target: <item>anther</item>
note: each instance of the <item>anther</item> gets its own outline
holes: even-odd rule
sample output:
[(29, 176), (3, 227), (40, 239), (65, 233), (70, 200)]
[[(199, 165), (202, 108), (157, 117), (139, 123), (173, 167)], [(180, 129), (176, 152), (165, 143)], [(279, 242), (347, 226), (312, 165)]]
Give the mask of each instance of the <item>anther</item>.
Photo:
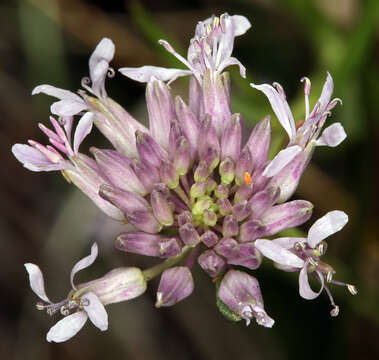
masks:
[(246, 185), (250, 185), (252, 183), (252, 179), (250, 174), (249, 172), (245, 172), (244, 175), (244, 180)]
[(317, 263), (314, 259), (310, 257), (309, 259), (309, 263), (315, 267), (319, 266), (318, 265), (318, 261)]
[(321, 255), (324, 255), (327, 249), (327, 244), (325, 242), (321, 242), (318, 246), (317, 249)]
[(304, 250), (305, 248), (305, 243), (301, 241), (300, 242), (296, 242), (294, 246), (296, 250)]
[(111, 67), (109, 67), (107, 73), (108, 78), (113, 78), (115, 75), (115, 70)]
[(69, 309), (65, 306), (62, 306), (60, 309), (61, 314), (64, 316), (66, 316), (70, 314), (70, 313)]
[(85, 88), (92, 83), (91, 82), (91, 81), (89, 77), (83, 77), (81, 80), (81, 85), (84, 89)]
[(349, 291), (352, 295), (356, 295), (358, 292), (357, 288), (353, 285), (351, 284), (347, 284), (347, 287)]
[(329, 284), (332, 280), (333, 274), (330, 270), (327, 274), (326, 279)]
[(334, 317), (338, 316), (339, 312), (339, 307), (338, 305), (334, 305), (336, 306), (330, 311), (330, 315), (333, 317)]
[(41, 302), (37, 302), (36, 305), (37, 310), (43, 310), (45, 309), (45, 305)]

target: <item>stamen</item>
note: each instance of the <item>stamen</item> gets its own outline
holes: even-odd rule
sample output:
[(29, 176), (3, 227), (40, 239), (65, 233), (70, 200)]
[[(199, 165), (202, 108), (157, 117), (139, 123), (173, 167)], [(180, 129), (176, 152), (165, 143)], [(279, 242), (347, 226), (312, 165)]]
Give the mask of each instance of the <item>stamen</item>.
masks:
[(244, 180), (246, 185), (250, 185), (252, 183), (252, 179), (250, 174), (249, 172), (245, 172), (244, 175)]
[(339, 306), (336, 305), (330, 312), (330, 314), (333, 318), (334, 317), (338, 316), (339, 312)]
[(301, 241), (297, 242), (296, 242), (294, 246), (296, 250), (304, 250), (305, 248), (305, 243)]
[(352, 284), (348, 284), (347, 287), (350, 292), (352, 295), (356, 295), (358, 292), (357, 288), (353, 285)]
[(70, 314), (70, 310), (65, 306), (62, 306), (60, 309), (60, 313), (64, 316), (68, 316)]
[(110, 67), (109, 66), (107, 73), (107, 77), (109, 78), (113, 78), (115, 76), (115, 72), (114, 68)]
[(80, 306), (84, 307), (89, 305), (90, 303), (90, 301), (86, 298), (81, 298), (80, 301)]
[(321, 255), (324, 255), (326, 252), (327, 248), (327, 244), (326, 242), (322, 242), (318, 245), (317, 249)]
[(41, 302), (37, 302), (36, 305), (37, 310), (44, 310), (46, 307), (46, 305)]
[(306, 114), (305, 119), (308, 119), (309, 115), (309, 96), (310, 92), (311, 84), (310, 80), (306, 77), (302, 77), (304, 78), (301, 78), (301, 82), (304, 82), (304, 86), (305, 102), (305, 112)]
[(81, 85), (84, 89), (85, 88), (91, 84), (91, 79), (88, 77), (83, 77), (81, 80)]
[(309, 261), (309, 263), (315, 267), (319, 266), (318, 265), (318, 261), (317, 263), (311, 256), (308, 261)]
[(333, 274), (330, 270), (327, 274), (326, 279), (329, 284), (332, 280)]

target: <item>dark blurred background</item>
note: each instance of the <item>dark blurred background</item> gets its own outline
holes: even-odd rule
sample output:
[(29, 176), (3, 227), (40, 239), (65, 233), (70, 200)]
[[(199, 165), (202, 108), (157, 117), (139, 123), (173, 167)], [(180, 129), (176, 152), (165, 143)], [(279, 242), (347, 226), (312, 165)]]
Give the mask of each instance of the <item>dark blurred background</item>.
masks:
[[(375, 0), (236, 0), (165, 1), (3, 0), (0, 4), (0, 152), (1, 156), (0, 245), (1, 256), (0, 287), (0, 355), (2, 359), (148, 359), (375, 359), (379, 358), (379, 280), (378, 199), (379, 2)], [(312, 81), (312, 105), (317, 99), (328, 70), (335, 80), (334, 96), (342, 98), (343, 106), (337, 106), (330, 121), (341, 121), (349, 137), (336, 149), (318, 148), (313, 161), (304, 175), (295, 197), (313, 201), (316, 210), (311, 220), (303, 230), (328, 211), (339, 209), (349, 214), (350, 222), (340, 233), (330, 239), (328, 252), (324, 259), (337, 270), (336, 279), (356, 284), (360, 293), (354, 297), (341, 287), (331, 289), (342, 311), (337, 319), (329, 316), (330, 306), (325, 293), (311, 303), (299, 297), (297, 275), (274, 270), (268, 261), (255, 273), (261, 284), (266, 310), (277, 321), (273, 329), (228, 322), (216, 309), (214, 285), (206, 275), (198, 269), (194, 271), (196, 288), (191, 297), (171, 308), (156, 310), (154, 304), (157, 282), (153, 281), (146, 294), (132, 301), (109, 306), (110, 329), (103, 334), (88, 323), (78, 335), (67, 343), (53, 345), (46, 342), (45, 334), (56, 320), (35, 309), (36, 296), (30, 290), (23, 263), (32, 262), (40, 265), (45, 274), (48, 295), (54, 300), (63, 299), (69, 290), (69, 273), (73, 264), (88, 253), (93, 240), (99, 242), (100, 256), (95, 264), (77, 277), (84, 281), (121, 265), (148, 266), (156, 261), (119, 253), (113, 249), (113, 238), (125, 228), (105, 218), (83, 194), (66, 183), (59, 173), (32, 173), (23, 168), (10, 153), (12, 144), (30, 139), (46, 142), (36, 122), (48, 123), (49, 106), (53, 99), (43, 95), (32, 97), (31, 91), (35, 85), (46, 83), (76, 91), (82, 77), (88, 74), (88, 58), (102, 36), (111, 37), (117, 46), (113, 67), (145, 65), (178, 66), (176, 60), (157, 45), (158, 38), (168, 39), (183, 55), (198, 21), (224, 12), (246, 15), (253, 25), (246, 35), (236, 40), (235, 54), (248, 69), (248, 80), (240, 80), (236, 69), (232, 69), (233, 111), (242, 113), (249, 128), (271, 109), (264, 96), (248, 86), (249, 82), (280, 82), (285, 89), (297, 121), (304, 116), (303, 90), (299, 79), (306, 74)], [(122, 104), (138, 119), (145, 121), (144, 87), (119, 75), (107, 82), (108, 94)], [(283, 131), (273, 117), (273, 152), (284, 141)], [(96, 130), (84, 145), (108, 146)], [(188, 80), (179, 80), (173, 86), (173, 92), (185, 93)]]

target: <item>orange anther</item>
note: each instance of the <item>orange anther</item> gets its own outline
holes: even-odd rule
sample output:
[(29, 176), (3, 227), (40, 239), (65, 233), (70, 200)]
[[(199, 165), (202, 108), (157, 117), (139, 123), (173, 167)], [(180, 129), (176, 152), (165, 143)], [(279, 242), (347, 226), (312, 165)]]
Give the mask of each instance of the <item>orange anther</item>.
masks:
[(250, 185), (252, 183), (252, 179), (250, 173), (246, 172), (245, 172), (244, 176), (244, 180), (246, 185)]

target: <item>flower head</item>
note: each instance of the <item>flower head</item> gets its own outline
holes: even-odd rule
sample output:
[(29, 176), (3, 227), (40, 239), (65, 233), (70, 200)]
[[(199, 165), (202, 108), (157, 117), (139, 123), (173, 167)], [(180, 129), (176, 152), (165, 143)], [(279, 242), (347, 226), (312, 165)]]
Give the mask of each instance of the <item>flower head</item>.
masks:
[(141, 271), (136, 268), (123, 268), (115, 269), (103, 277), (84, 284), (74, 285), (74, 277), (77, 272), (91, 265), (95, 260), (98, 254), (97, 244), (95, 242), (91, 249), (91, 254), (77, 262), (72, 269), (70, 279), (72, 289), (66, 299), (54, 304), (46, 295), (43, 276), (41, 271), (37, 265), (30, 263), (26, 263), (25, 267), (29, 275), (30, 286), (35, 293), (47, 304), (37, 303), (37, 310), (46, 310), (50, 316), (59, 311), (64, 317), (53, 326), (49, 331), (46, 338), (50, 342), (62, 342), (66, 341), (75, 335), (84, 325), (89, 318), (94, 325), (104, 332), (108, 327), (108, 316), (104, 306), (111, 303), (128, 300), (140, 295), (146, 290), (146, 281)]

